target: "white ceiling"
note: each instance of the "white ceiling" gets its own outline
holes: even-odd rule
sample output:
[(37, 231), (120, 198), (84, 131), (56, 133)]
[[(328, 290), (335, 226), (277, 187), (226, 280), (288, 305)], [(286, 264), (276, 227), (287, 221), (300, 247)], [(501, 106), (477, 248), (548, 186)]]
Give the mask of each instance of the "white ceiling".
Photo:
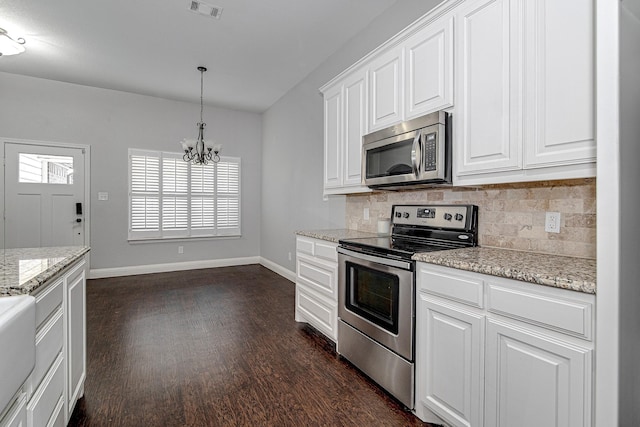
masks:
[(0, 26), (14, 36), (26, 38), (26, 52), (20, 55), (0, 57), (0, 71), (178, 100), (199, 103), (200, 76), (195, 67), (202, 65), (208, 67), (204, 83), (205, 104), (262, 113), (396, 0), (204, 0), (223, 9), (220, 21), (188, 11), (191, 0), (1, 0), (0, 5)]

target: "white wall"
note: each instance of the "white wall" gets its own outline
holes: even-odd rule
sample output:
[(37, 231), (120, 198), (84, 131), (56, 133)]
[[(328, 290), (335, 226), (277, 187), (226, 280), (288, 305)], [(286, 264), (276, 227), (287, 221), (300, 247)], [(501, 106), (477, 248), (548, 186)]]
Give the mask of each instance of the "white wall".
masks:
[[(295, 229), (343, 228), (345, 224), (345, 196), (331, 196), (327, 201), (323, 201), (323, 101), (317, 89), (441, 2), (437, 0), (399, 0), (374, 20), (369, 26), (348, 42), (268, 110), (263, 116), (263, 160), (261, 236), (261, 256), (291, 271), (295, 271)], [(293, 259), (287, 258), (290, 252)]]
[[(91, 269), (258, 256), (260, 252), (261, 150), (262, 124), (261, 115), (205, 106), (204, 119), (207, 124), (206, 136), (223, 144), (223, 155), (242, 157), (242, 235), (241, 239), (189, 241), (179, 242), (184, 248), (184, 254), (177, 255), (177, 242), (129, 244), (127, 240), (128, 212), (127, 184), (128, 148), (137, 148), (179, 152), (178, 140), (197, 136), (196, 124), (199, 120), (199, 105), (4, 73), (0, 73), (0, 137), (87, 144), (91, 146)], [(109, 191), (109, 201), (97, 201), (97, 191)]]
[(626, 0), (620, 3), (620, 171), (620, 229), (624, 232), (620, 233), (620, 338), (619, 357), (620, 375), (619, 398), (620, 411), (619, 426), (640, 426), (640, 364), (638, 358), (640, 354), (640, 264), (637, 259), (640, 252), (640, 223), (637, 216), (640, 209), (640, 170), (638, 164), (640, 154), (640, 0)]

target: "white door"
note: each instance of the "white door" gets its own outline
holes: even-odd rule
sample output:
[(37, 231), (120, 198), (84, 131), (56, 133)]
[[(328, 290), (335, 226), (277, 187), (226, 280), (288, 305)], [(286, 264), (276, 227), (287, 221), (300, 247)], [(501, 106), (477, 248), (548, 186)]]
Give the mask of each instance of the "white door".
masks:
[(80, 148), (69, 148), (41, 145), (5, 143), (5, 248), (85, 245), (85, 223), (84, 219), (85, 201), (84, 150)]
[(403, 120), (403, 102), (402, 98), (403, 78), (403, 50), (399, 47), (389, 51), (373, 60), (370, 66), (369, 73), (369, 112), (370, 116), (369, 121), (369, 133), (374, 131), (390, 126)]

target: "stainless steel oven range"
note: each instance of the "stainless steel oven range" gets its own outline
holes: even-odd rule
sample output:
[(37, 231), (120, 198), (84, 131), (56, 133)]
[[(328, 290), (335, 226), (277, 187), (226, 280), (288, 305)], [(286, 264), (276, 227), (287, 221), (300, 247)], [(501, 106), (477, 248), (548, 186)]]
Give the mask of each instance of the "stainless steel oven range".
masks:
[(415, 262), (411, 258), (415, 253), (475, 246), (477, 242), (477, 205), (393, 205), (391, 236), (340, 240), (338, 248), (339, 265), (338, 352), (411, 410), (414, 406)]

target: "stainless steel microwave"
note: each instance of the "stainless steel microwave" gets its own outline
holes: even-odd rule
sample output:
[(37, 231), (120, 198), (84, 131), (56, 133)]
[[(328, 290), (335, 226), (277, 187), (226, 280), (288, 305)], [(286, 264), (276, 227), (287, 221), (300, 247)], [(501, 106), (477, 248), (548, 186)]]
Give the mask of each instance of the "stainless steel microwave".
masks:
[(392, 189), (396, 187), (417, 186), (430, 186), (438, 184), (451, 184), (451, 149), (450, 132), (451, 126), (449, 114), (443, 111), (438, 111), (363, 136), (363, 150), (362, 175), (364, 184), (370, 188)]

